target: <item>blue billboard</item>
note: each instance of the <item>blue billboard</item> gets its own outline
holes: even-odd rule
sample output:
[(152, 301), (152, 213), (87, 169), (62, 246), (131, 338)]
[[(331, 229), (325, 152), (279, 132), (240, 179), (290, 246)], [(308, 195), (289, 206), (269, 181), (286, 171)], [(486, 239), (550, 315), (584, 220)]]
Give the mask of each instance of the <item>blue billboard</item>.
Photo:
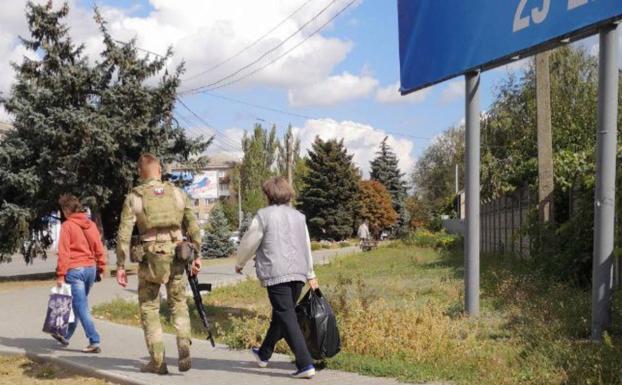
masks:
[(622, 0), (398, 0), (401, 80), (401, 93), (406, 94), (476, 69), (486, 69), (509, 62), (517, 55), (523, 56), (561, 43), (563, 39), (594, 33), (599, 25), (617, 20), (622, 16)]

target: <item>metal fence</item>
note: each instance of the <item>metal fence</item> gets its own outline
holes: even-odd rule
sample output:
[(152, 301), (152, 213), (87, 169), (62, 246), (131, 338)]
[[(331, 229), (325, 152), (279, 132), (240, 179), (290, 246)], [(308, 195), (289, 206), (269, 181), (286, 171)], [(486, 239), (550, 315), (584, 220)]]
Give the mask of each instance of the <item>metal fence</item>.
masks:
[(522, 257), (528, 257), (531, 249), (531, 242), (525, 231), (528, 215), (537, 205), (535, 194), (530, 194), (529, 189), (524, 189), (497, 198), (486, 201), (482, 201), (480, 210), (481, 220), (481, 249), (482, 253), (491, 254), (510, 254)]

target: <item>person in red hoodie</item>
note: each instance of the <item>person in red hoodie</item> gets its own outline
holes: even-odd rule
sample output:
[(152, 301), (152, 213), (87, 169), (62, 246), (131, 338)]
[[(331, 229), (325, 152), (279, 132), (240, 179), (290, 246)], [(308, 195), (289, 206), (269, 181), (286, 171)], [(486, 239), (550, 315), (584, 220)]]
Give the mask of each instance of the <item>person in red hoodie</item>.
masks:
[(63, 345), (67, 346), (77, 326), (78, 320), (82, 325), (89, 342), (88, 346), (81, 351), (85, 353), (100, 353), (100, 337), (96, 330), (90, 312), (87, 298), (90, 290), (99, 275), (104, 274), (106, 263), (105, 250), (102, 243), (99, 231), (95, 223), (87, 217), (78, 198), (69, 194), (63, 194), (58, 201), (66, 219), (61, 226), (58, 248), (58, 261), (56, 275), (57, 286), (62, 286), (65, 282), (71, 286), (73, 301), (73, 308), (76, 321), (70, 324), (66, 335), (62, 336), (58, 335), (52, 336)]

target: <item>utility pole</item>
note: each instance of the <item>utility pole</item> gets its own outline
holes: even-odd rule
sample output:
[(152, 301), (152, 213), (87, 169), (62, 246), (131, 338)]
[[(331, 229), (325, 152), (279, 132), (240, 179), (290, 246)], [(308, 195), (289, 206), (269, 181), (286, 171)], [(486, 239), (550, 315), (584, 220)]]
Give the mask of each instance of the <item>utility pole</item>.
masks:
[(238, 177), (238, 186), (237, 190), (238, 196), (238, 230), (240, 230), (242, 226), (243, 219), (242, 204), (242, 200), (241, 189), (242, 189), (241, 182), (241, 178), (239, 174)]
[(286, 147), (287, 167), (286, 165), (287, 172), (287, 176), (290, 186), (293, 186), (293, 167), (294, 159), (293, 155), (294, 140), (292, 132), (288, 131), (286, 143)]
[(538, 178), (539, 176), (538, 191), (540, 222), (544, 224), (553, 221), (553, 203), (554, 179), (552, 140), (551, 106), (550, 83), (550, 69), (549, 62), (550, 52), (546, 51), (536, 55), (536, 94), (537, 116), (537, 137), (538, 159)]

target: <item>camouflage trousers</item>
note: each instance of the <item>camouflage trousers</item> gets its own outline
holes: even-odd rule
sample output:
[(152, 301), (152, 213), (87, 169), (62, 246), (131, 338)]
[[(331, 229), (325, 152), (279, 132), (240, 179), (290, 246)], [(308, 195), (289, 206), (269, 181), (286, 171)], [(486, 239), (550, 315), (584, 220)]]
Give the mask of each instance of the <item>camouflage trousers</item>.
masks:
[[(162, 328), (160, 320), (160, 294), (161, 282), (153, 282), (147, 279), (149, 266), (145, 263), (141, 263), (139, 269), (138, 297), (139, 301), (141, 321), (147, 347), (152, 361), (157, 364), (163, 363), (165, 353), (164, 349)], [(171, 320), (176, 330), (178, 350), (185, 346), (189, 350), (191, 334), (190, 319), (186, 298), (186, 284), (183, 264), (171, 258), (170, 265), (170, 275), (166, 283), (167, 300), (171, 315)]]

